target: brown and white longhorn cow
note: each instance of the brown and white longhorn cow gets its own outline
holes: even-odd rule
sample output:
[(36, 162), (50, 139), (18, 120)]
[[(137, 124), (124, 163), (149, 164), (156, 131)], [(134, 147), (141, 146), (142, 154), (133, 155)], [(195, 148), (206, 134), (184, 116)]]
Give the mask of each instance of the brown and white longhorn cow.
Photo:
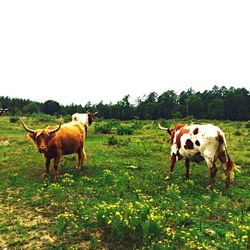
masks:
[(79, 154), (78, 155), (78, 163), (76, 168), (79, 172), (83, 163), (86, 158), (85, 148), (85, 130), (83, 126), (78, 122), (71, 122), (61, 125), (61, 124), (57, 127), (53, 126), (49, 126), (45, 129), (39, 129), (33, 130), (27, 127), (21, 118), (20, 119), (24, 128), (28, 132), (28, 137), (32, 139), (37, 146), (39, 152), (43, 154), (46, 160), (45, 163), (46, 171), (45, 175), (48, 176), (49, 174), (49, 168), (51, 159), (54, 159), (54, 171), (55, 169), (54, 179), (58, 179), (59, 177), (58, 165), (61, 158), (64, 155), (75, 153)]
[(8, 111), (8, 108), (0, 108), (0, 116)]
[(227, 151), (226, 140), (225, 136), (222, 130), (218, 127), (211, 124), (203, 125), (193, 125), (177, 124), (173, 129), (165, 128), (158, 124), (160, 129), (166, 131), (170, 136), (171, 153), (171, 157), (170, 168), (166, 180), (169, 180), (172, 174), (175, 165), (176, 159), (179, 160), (183, 158), (185, 159), (186, 173), (186, 177), (188, 180), (190, 176), (189, 171), (189, 165), (190, 161), (199, 162), (205, 160), (208, 166), (210, 173), (210, 178), (209, 187), (213, 188), (215, 180), (217, 169), (215, 163), (218, 158), (223, 165), (226, 181), (226, 188), (230, 187), (230, 174), (236, 166), (229, 156)]
[(88, 127), (92, 124), (92, 123), (95, 117), (98, 113), (99, 112), (91, 112), (87, 111), (87, 113), (76, 113), (72, 115), (72, 121), (77, 121), (81, 123), (85, 128), (86, 136), (87, 134)]

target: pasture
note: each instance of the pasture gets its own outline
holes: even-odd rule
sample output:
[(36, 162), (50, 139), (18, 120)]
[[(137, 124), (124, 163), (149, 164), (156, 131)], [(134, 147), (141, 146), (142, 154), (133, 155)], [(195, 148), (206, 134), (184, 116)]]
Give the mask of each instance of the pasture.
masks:
[[(86, 140), (87, 159), (80, 173), (75, 170), (77, 155), (63, 156), (59, 166), (60, 180), (53, 181), (53, 164), (50, 168), (50, 178), (44, 180), (44, 159), (28, 137), (19, 120), (5, 116), (0, 118), (0, 192), (1, 196), (0, 211), (0, 249), (250, 249), (250, 211), (250, 130), (249, 122), (211, 121), (193, 121), (191, 122), (212, 123), (219, 126), (226, 134), (229, 154), (236, 164), (241, 166), (241, 173), (235, 172), (235, 178), (229, 189), (225, 190), (223, 172), (220, 163), (213, 192), (207, 188), (209, 177), (206, 164), (191, 164), (191, 180), (184, 181), (184, 161), (177, 162), (170, 182), (163, 181), (169, 168), (170, 152), (169, 140), (164, 132), (159, 130), (157, 125), (158, 121), (136, 121), (122, 122), (114, 120), (104, 121), (98, 120), (91, 125)], [(69, 119), (41, 115), (23, 119), (30, 128), (43, 128)], [(170, 126), (180, 121), (162, 120), (161, 125)], [(181, 121), (183, 124), (191, 121)]]

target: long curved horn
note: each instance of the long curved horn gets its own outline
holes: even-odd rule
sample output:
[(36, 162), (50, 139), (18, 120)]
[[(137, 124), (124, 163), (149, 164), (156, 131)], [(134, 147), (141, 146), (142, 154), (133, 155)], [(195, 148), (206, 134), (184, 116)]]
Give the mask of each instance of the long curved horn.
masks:
[(170, 129), (163, 127), (158, 123), (158, 125), (161, 130), (168, 131)]
[(171, 130), (168, 128), (162, 127), (158, 122), (158, 125), (160, 129), (165, 131), (169, 134), (171, 134)]
[(96, 115), (100, 112), (98, 111), (94, 113)]
[(48, 130), (49, 133), (54, 133), (58, 131), (61, 127), (61, 124), (59, 124), (58, 128), (57, 128), (53, 130)]
[(31, 133), (35, 133), (35, 130), (33, 130), (27, 127), (21, 118), (19, 116), (19, 120), (20, 119), (23, 126), (26, 131)]

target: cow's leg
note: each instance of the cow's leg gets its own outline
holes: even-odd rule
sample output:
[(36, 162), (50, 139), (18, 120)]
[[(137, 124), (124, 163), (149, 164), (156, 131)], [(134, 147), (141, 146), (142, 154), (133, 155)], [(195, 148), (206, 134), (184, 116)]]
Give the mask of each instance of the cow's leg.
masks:
[(215, 163), (212, 163), (212, 167), (211, 165), (209, 169), (210, 173), (210, 179), (209, 186), (212, 190), (214, 187), (215, 180), (217, 169)]
[(225, 151), (222, 151), (219, 155), (218, 157), (220, 161), (223, 165), (224, 172), (226, 181), (225, 184), (226, 188), (229, 188), (230, 186), (230, 172), (231, 174), (232, 166), (231, 161), (228, 156), (227, 156)]
[(166, 178), (165, 179), (165, 180), (169, 180), (171, 176), (175, 165), (176, 159), (176, 154), (173, 153), (171, 156), (170, 168)]
[(187, 180), (190, 178), (190, 174), (189, 170), (190, 164), (189, 165), (190, 161), (189, 159), (185, 159), (185, 162), (186, 172), (185, 176)]
[(45, 173), (43, 175), (46, 179), (49, 175), (50, 160), (52, 160), (50, 158), (46, 158), (45, 167)]
[(57, 155), (54, 159), (54, 177), (55, 181), (57, 179), (59, 179), (59, 172), (58, 168), (61, 156), (62, 155)]
[(209, 189), (213, 189), (215, 181), (216, 174), (217, 170), (215, 163), (216, 159), (213, 158), (212, 160), (212, 158), (205, 155), (204, 154), (204, 158), (206, 162), (209, 169), (210, 174), (210, 178), (209, 185), (207, 185), (211, 188)]
[(86, 153), (84, 147), (80, 148), (79, 148), (78, 152), (77, 150), (78, 156), (78, 163), (76, 167), (77, 171), (81, 171), (80, 170), (83, 164), (86, 159)]
[(87, 157), (86, 152), (84, 147), (82, 148), (83, 156), (83, 163), (85, 161)]
[(78, 156), (78, 160), (76, 168), (77, 171), (81, 171), (80, 170), (82, 166), (84, 157), (83, 151), (80, 147), (80, 150), (79, 148), (77, 152)]

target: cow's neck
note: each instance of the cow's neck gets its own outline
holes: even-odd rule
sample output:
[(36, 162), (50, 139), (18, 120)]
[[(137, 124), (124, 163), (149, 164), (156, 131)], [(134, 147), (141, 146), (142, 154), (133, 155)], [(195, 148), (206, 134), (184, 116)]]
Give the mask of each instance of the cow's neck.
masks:
[(92, 115), (90, 114), (88, 114), (88, 125), (90, 126), (92, 124), (93, 120)]

